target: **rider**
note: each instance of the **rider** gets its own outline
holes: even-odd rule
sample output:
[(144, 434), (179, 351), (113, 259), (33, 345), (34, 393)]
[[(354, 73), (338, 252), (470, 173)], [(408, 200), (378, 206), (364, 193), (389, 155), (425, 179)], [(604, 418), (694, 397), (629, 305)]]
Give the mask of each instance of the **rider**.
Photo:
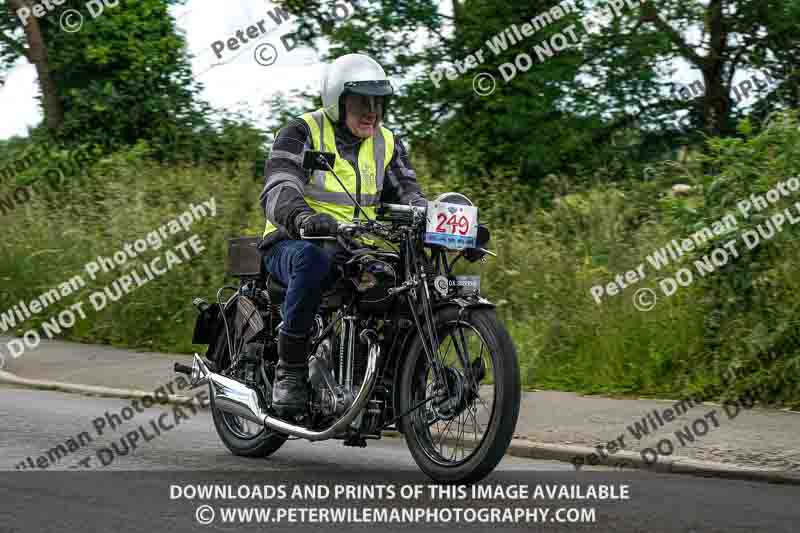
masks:
[(322, 85), (323, 108), (290, 121), (277, 135), (265, 171), (265, 185), (260, 199), (268, 220), (261, 246), (265, 270), (288, 288), (282, 308), (283, 322), (279, 332), (278, 350), (279, 358), (273, 390), (273, 406), (280, 417), (291, 417), (305, 412), (308, 338), (323, 292), (334, 285), (337, 275), (331, 253), (309, 241), (300, 240), (300, 229), (308, 236), (335, 236), (339, 222), (347, 223), (362, 216), (330, 172), (304, 170), (302, 164), (307, 150), (333, 152), (337, 157), (333, 168), (349, 192), (372, 218), (380, 201), (425, 206), (427, 202), (421, 191), (404, 145), (381, 123), (393, 89), (382, 67), (370, 57), (360, 54), (347, 54), (335, 60), (326, 71)]

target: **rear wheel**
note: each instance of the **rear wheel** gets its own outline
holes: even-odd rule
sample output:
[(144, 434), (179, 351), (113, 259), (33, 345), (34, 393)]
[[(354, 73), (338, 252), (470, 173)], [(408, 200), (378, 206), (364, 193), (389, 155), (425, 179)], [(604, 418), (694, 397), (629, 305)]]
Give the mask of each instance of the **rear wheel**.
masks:
[(235, 455), (246, 457), (266, 457), (271, 455), (279, 449), (287, 441), (287, 436), (267, 429), (242, 418), (213, 409), (212, 414), (218, 435), (228, 449)]
[(438, 341), (438, 356), (441, 372), (436, 372), (429, 363), (421, 341), (418, 337), (413, 341), (401, 374), (400, 413), (428, 400), (425, 404), (400, 421), (410, 451), (417, 464), (429, 476), (439, 483), (474, 483), (488, 475), (501, 460), (511, 441), (518, 418), (521, 392), (519, 370), (515, 348), (507, 331), (497, 319), (494, 311), (487, 308), (467, 309), (462, 312), (456, 307), (449, 307), (437, 312), (435, 319)]
[[(217, 433), (224, 444), (234, 455), (246, 457), (267, 457), (274, 453), (284, 444), (289, 436), (279, 433), (240, 417), (212, 408), (212, 415)], [(230, 361), (228, 346), (224, 328), (221, 328), (220, 335), (216, 342), (213, 357), (214, 361), (227, 365)], [(274, 381), (274, 370), (270, 368), (266, 373), (270, 382)]]

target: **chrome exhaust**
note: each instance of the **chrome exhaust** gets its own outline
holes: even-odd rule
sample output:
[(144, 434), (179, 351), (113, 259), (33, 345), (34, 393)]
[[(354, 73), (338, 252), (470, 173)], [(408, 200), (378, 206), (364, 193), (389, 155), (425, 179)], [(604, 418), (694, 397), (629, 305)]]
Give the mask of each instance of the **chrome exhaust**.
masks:
[(334, 437), (345, 429), (365, 407), (373, 390), (377, 376), (378, 361), (381, 351), (375, 331), (365, 329), (360, 337), (368, 346), (368, 357), (364, 380), (353, 403), (338, 420), (326, 429), (321, 431), (313, 431), (272, 416), (263, 408), (256, 390), (240, 382), (210, 371), (198, 353), (194, 355), (190, 386), (194, 388), (208, 382), (211, 406), (225, 412), (265, 426), (281, 433), (314, 441), (326, 440)]

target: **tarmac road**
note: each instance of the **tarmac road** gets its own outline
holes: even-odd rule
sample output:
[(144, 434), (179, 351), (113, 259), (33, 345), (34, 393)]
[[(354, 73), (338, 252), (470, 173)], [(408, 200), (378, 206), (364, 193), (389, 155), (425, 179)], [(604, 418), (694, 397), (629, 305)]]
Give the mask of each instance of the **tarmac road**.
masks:
[[(0, 532), (45, 531), (101, 531), (105, 532), (227, 530), (250, 528), (293, 531), (343, 529), (394, 531), (450, 531), (454, 529), (521, 531), (708, 532), (791, 532), (800, 528), (800, 487), (689, 477), (641, 471), (614, 472), (608, 469), (575, 472), (569, 464), (506, 457), (484, 483), (492, 485), (524, 484), (528, 485), (595, 484), (629, 485), (630, 499), (615, 501), (579, 500), (525, 500), (415, 499), (416, 506), (437, 507), (551, 508), (550, 521), (556, 507), (596, 508), (593, 523), (540, 523), (494, 524), (462, 523), (318, 524), (281, 522), (277, 524), (219, 524), (199, 525), (194, 517), (198, 505), (244, 505), (276, 508), (299, 507), (402, 507), (403, 502), (392, 500), (237, 501), (171, 499), (171, 486), (204, 483), (270, 486), (358, 484), (428, 485), (430, 481), (418, 469), (401, 438), (369, 441), (366, 449), (344, 447), (340, 441), (314, 443), (291, 441), (269, 459), (248, 459), (232, 456), (217, 438), (209, 412), (183, 406), (176, 417), (175, 406), (158, 406), (136, 412), (130, 420), (112, 430), (109, 418), (131, 405), (130, 400), (97, 398), (0, 386), (0, 470), (7, 471), (0, 475)], [(149, 443), (139, 439), (135, 450), (126, 449), (120, 437), (139, 428), (171, 427), (157, 435), (151, 430)], [(66, 453), (53, 451), (61, 443)]]
[[(112, 429), (110, 420), (131, 404), (131, 400), (91, 397), (0, 386), (0, 418), (4, 427), (0, 437), (0, 470), (13, 470), (30, 456), (35, 466), (25, 463), (25, 469), (35, 469), (38, 457), (46, 458), (43, 469), (50, 471), (83, 469), (152, 471), (177, 470), (251, 470), (255, 469), (301, 471), (308, 469), (352, 471), (365, 468), (395, 472), (419, 473), (418, 469), (406, 447), (404, 439), (394, 438), (368, 441), (367, 449), (346, 447), (338, 440), (313, 443), (303, 440), (289, 441), (275, 454), (267, 460), (255, 460), (233, 456), (217, 436), (209, 411), (186, 406), (160, 406), (147, 409)], [(575, 471), (571, 464), (506, 457), (502, 467), (515, 471), (542, 470)], [(131, 452), (130, 440), (123, 435), (141, 426), (145, 428), (149, 443), (140, 434), (135, 448)], [(78, 450), (71, 453), (66, 442), (72, 437), (78, 445)], [(86, 431), (92, 440), (82, 447), (79, 436)], [(172, 427), (157, 436), (151, 421), (159, 428)], [(47, 452), (62, 443), (66, 452)], [(81, 464), (88, 456), (92, 460)], [(176, 407), (186, 418), (177, 413)]]

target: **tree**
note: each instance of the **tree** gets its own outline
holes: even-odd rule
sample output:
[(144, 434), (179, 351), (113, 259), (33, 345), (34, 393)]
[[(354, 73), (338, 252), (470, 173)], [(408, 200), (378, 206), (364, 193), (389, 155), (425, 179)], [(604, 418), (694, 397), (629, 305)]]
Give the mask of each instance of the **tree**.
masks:
[[(496, 187), (499, 176), (513, 174), (535, 187), (549, 173), (574, 175), (603, 163), (598, 153), (613, 145), (620, 134), (640, 139), (643, 144), (633, 157), (610, 156), (625, 164), (659, 157), (682, 143), (688, 130), (699, 129), (700, 134), (736, 135), (734, 124), (744, 113), (732, 103), (732, 87), (736, 74), (755, 72), (781, 81), (778, 85), (758, 93), (760, 114), (764, 103), (778, 109), (797, 105), (800, 28), (800, 4), (787, 0), (719, 0), (615, 1), (607, 21), (596, 30), (588, 27), (588, 16), (610, 9), (607, 1), (576, 0), (572, 2), (534, 1), (520, 3), (483, 0), (453, 0), (448, 3), (420, 0), (367, 2), (354, 0), (360, 11), (345, 23), (325, 26), (325, 4), (312, 0), (292, 0), (282, 4), (304, 21), (318, 25), (331, 44), (327, 59), (351, 52), (367, 53), (378, 60), (395, 80), (401, 81), (401, 90), (390, 106), (390, 125), (411, 138), (414, 153), (422, 154), (434, 174), (463, 175)], [(679, 68), (697, 69), (702, 79), (703, 92), (688, 99), (673, 80)], [(532, 35), (499, 47), (502, 34), (533, 20), (543, 21)], [(482, 49), (484, 61), (449, 80), (444, 69)], [(490, 96), (480, 96), (474, 91), (475, 75), (482, 72), (494, 76), (498, 86)], [(559, 45), (565, 35), (570, 47), (552, 52), (554, 38)]]
[[(68, 0), (42, 17), (28, 16), (24, 26), (15, 9), (32, 7), (32, 0), (11, 0), (0, 21), (3, 36), (0, 42), (0, 60), (5, 71), (22, 55), (36, 65), (42, 94), (41, 99), (49, 130), (64, 140), (88, 142), (109, 147), (133, 144), (142, 139), (162, 144), (183, 134), (204, 128), (210, 109), (196, 98), (201, 88), (193, 80), (184, 37), (180, 35), (168, 10), (169, 6), (184, 0), (145, 0), (104, 7), (101, 13), (87, 13), (88, 5), (82, 0)], [(65, 31), (61, 26), (62, 16), (69, 8), (81, 12), (85, 21), (78, 32)]]
[[(702, 79), (703, 93), (693, 100), (704, 131), (712, 135), (732, 135), (735, 131), (735, 122), (739, 114), (734, 108), (732, 93), (734, 76), (738, 73), (752, 71), (781, 80), (782, 85), (759, 95), (761, 99), (771, 99), (778, 108), (796, 103), (797, 74), (793, 72), (800, 59), (800, 27), (796, 24), (800, 14), (800, 5), (790, 0), (710, 0), (706, 2), (676, 0), (652, 1), (646, 0), (640, 5), (626, 5), (608, 28), (587, 41), (584, 71), (596, 79), (594, 86), (583, 90), (596, 94), (599, 87), (607, 97), (602, 103), (605, 111), (617, 116), (632, 116), (646, 123), (660, 122), (659, 117), (685, 107), (684, 97), (674, 90), (673, 77), (676, 71), (676, 62), (681, 62), (698, 71)], [(793, 84), (795, 91), (787, 90)]]
[[(561, 144), (578, 144), (581, 128), (570, 128), (573, 117), (556, 106), (556, 101), (567, 93), (577, 71), (579, 55), (568, 51), (529, 72), (521, 73), (508, 85), (502, 81), (499, 65), (514, 61), (518, 53), (530, 49), (529, 45), (569, 26), (575, 17), (565, 17), (525, 42), (492, 51), (486, 42), (505, 32), (512, 22), (526, 21), (551, 8), (553, 2), (535, 1), (521, 4), (483, 0), (454, 0), (448, 10), (433, 0), (405, 0), (398, 2), (368, 2), (354, 0), (359, 12), (345, 23), (333, 25), (325, 34), (332, 43), (327, 60), (352, 52), (365, 53), (379, 61), (390, 76), (401, 82), (400, 90), (390, 105), (389, 124), (410, 139), (414, 151), (430, 163), (434, 174), (446, 173), (493, 179), (511, 169), (531, 182), (563, 165)], [(299, 0), (283, 4), (304, 21), (312, 21), (325, 30), (324, 7), (317, 2)], [(445, 68), (483, 49), (483, 63), (451, 79), (445, 76)], [(499, 81), (496, 93), (482, 97), (474, 91), (475, 75), (483, 71), (489, 72)], [(532, 142), (536, 129), (549, 131)], [(423, 47), (410, 44), (426, 42)]]
[[(63, 107), (54, 81), (51, 72), (47, 47), (38, 18), (31, 16), (27, 19), (27, 24), (22, 25), (17, 13), (27, 9), (30, 14), (33, 8), (33, 3), (29, 0), (8, 0), (8, 11), (0, 10), (0, 65), (4, 64), (6, 69), (20, 57), (24, 57), (36, 67), (39, 86), (42, 94), (43, 108), (47, 126), (50, 131), (55, 132), (61, 127), (64, 117)], [(10, 36), (18, 26), (21, 26), (27, 46)], [(0, 74), (5, 69), (0, 68)]]

